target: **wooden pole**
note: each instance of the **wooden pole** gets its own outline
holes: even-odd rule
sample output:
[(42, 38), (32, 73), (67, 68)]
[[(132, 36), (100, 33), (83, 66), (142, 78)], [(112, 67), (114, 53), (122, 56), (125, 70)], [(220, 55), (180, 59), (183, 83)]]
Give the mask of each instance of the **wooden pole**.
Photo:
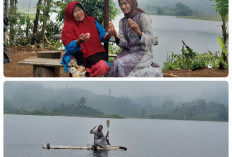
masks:
[[(106, 30), (107, 31), (108, 31), (109, 23), (109, 0), (104, 0), (104, 27)], [(109, 44), (108, 43), (104, 43), (104, 47), (106, 52), (106, 60), (108, 60), (108, 55), (109, 51), (108, 53), (109, 48)]]

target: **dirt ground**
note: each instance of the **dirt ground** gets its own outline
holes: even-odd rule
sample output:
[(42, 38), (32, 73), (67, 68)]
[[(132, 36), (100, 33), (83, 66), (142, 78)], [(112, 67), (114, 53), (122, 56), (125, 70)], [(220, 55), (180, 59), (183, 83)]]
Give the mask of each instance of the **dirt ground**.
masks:
[[(10, 63), (4, 64), (4, 76), (7, 77), (33, 77), (33, 67), (29, 65), (19, 65), (18, 62), (28, 58), (37, 58), (36, 53), (39, 51), (49, 50), (47, 49), (36, 48), (17, 46), (13, 46), (15, 47), (8, 47), (7, 52), (8, 55), (11, 61)], [(196, 71), (188, 70), (172, 70), (164, 71), (164, 77), (227, 77), (228, 75), (228, 69), (222, 69), (224, 70), (216, 69), (212, 69), (204, 68), (206, 69), (194, 70)], [(68, 74), (65, 73), (63, 68), (60, 68), (61, 72), (60, 73), (61, 77), (68, 77)], [(62, 54), (64, 53), (63, 51)]]
[[(18, 62), (28, 58), (36, 58), (37, 56), (36, 52), (37, 53), (39, 51), (45, 51), (50, 49), (44, 49), (38, 48), (32, 47), (34, 48), (29, 47), (15, 46), (13, 47), (8, 47), (7, 50), (7, 54), (11, 61), (10, 63), (4, 64), (4, 76), (7, 77), (33, 77), (33, 66), (31, 65), (19, 65)], [(63, 68), (64, 67), (60, 68), (60, 76), (63, 77), (68, 77), (68, 74), (65, 73)], [(63, 54), (65, 52), (62, 52), (62, 56)]]

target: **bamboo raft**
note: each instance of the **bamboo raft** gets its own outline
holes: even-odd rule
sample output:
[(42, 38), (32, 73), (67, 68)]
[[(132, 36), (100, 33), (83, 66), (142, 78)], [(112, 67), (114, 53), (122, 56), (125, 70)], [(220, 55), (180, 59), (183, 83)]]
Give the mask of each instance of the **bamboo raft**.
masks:
[(126, 147), (116, 146), (102, 147), (90, 145), (85, 146), (81, 147), (77, 146), (58, 146), (47, 144), (48, 145), (44, 145), (43, 148), (44, 149), (63, 149), (78, 150), (122, 150), (126, 151), (127, 149)]

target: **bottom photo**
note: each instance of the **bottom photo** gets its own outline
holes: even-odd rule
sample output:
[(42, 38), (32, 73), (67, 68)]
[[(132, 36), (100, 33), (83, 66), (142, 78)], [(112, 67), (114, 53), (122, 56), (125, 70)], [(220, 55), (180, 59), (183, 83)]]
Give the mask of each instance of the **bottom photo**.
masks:
[(187, 81), (183, 82), (177, 81), (132, 81), (128, 82), (106, 81), (90, 81), (86, 82), (78, 81), (22, 81), (18, 82), (6, 81), (4, 85), (4, 157), (105, 157), (217, 157), (228, 157), (228, 110), (229, 106), (228, 89), (228, 83), (223, 81)]

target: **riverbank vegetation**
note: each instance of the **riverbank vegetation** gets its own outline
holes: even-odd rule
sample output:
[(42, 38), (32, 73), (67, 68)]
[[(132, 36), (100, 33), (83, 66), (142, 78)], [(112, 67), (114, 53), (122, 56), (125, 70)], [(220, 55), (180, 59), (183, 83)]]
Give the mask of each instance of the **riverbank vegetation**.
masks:
[[(191, 120), (210, 121), (228, 121), (228, 108), (225, 107), (225, 106), (215, 103), (212, 102), (207, 104), (205, 101), (206, 100), (199, 100), (197, 101), (190, 102), (188, 103), (184, 103), (177, 106), (169, 111), (162, 113), (157, 113), (150, 116), (149, 117), (149, 118), (162, 119), (166, 119), (185, 120)], [(167, 105), (168, 105), (173, 102), (168, 102)]]
[(182, 40), (183, 44), (182, 52), (180, 55), (176, 54), (173, 54), (167, 57), (167, 61), (164, 65), (163, 70), (184, 69), (190, 69), (194, 70), (201, 69), (206, 67), (211, 68), (217, 68), (221, 69), (228, 68), (228, 48), (229, 34), (227, 26), (228, 24), (228, 0), (212, 0), (210, 1), (215, 1), (215, 7), (216, 11), (220, 17), (222, 22), (221, 29), (222, 27), (222, 36), (218, 36), (218, 41), (222, 50), (221, 51), (220, 53), (218, 52), (213, 53), (210, 51), (202, 54), (194, 52), (193, 49), (188, 46)]
[(199, 54), (201, 53), (196, 53), (193, 49), (186, 45), (183, 40), (183, 46), (181, 54), (174, 54), (174, 53), (169, 56), (167, 56), (167, 62), (164, 63), (163, 71), (164, 70), (170, 70), (187, 69), (196, 70), (206, 68), (213, 69), (211, 68), (218, 69), (223, 69), (228, 68), (228, 63), (224, 61), (222, 56), (220, 52), (213, 53), (210, 51), (205, 53)]
[(104, 114), (104, 113), (92, 108), (85, 105), (85, 97), (83, 97), (78, 101), (80, 102), (75, 101), (75, 102), (71, 104), (67, 104), (61, 103), (60, 106), (49, 110), (44, 108), (31, 110), (27, 110), (22, 108), (20, 109), (15, 109), (14, 107), (6, 105), (4, 114), (9, 114), (28, 115), (35, 115), (54, 116), (66, 116), (85, 117), (106, 118), (113, 118), (122, 119), (123, 117), (119, 115), (113, 114)]

